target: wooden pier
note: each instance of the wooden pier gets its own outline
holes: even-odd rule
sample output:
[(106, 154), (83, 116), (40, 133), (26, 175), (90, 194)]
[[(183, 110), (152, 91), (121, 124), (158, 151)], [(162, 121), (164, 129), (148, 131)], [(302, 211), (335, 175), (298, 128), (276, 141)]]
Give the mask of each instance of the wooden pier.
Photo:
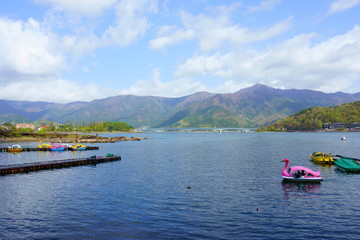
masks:
[(121, 160), (121, 157), (110, 154), (106, 156), (97, 156), (99, 157), (94, 156), (86, 158), (69, 159), (63, 160), (58, 160), (42, 162), (26, 163), (22, 164), (6, 165), (0, 165), (0, 175), (13, 174), (22, 173), (26, 173), (34, 171), (46, 170), (51, 169), (62, 168), (76, 166), (88, 165), (106, 162)]
[[(39, 151), (50, 151), (50, 148), (36, 148), (24, 147), (23, 149), (22, 147), (22, 152)], [(87, 150), (99, 150), (99, 147), (97, 146), (88, 146), (84, 149)], [(0, 152), (8, 152), (8, 149), (10, 148), (0, 148)], [(79, 150), (74, 150), (70, 147), (71, 148), (65, 148), (64, 151), (81, 151)]]

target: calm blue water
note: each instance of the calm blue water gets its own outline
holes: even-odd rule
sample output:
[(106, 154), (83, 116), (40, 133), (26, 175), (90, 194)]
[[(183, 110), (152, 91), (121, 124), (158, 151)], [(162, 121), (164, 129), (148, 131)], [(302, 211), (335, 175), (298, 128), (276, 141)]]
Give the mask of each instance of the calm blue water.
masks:
[[(0, 164), (9, 164), (81, 157), (111, 153), (121, 155), (122, 161), (99, 164), (95, 166), (84, 166), (12, 175), (0, 176), (0, 239), (310, 239), (359, 239), (360, 229), (360, 175), (338, 172), (335, 167), (323, 167), (309, 161), (309, 156), (314, 150), (360, 158), (360, 133), (346, 133), (347, 141), (340, 141), (341, 133), (149, 133), (134, 135), (152, 137), (148, 140), (100, 144), (100, 150), (80, 152), (46, 152), (0, 153)], [(321, 184), (300, 184), (282, 183), (280, 174), (283, 167), (282, 158), (290, 158), (290, 165), (303, 165), (322, 172), (324, 180)], [(35, 141), (21, 146), (36, 146)]]

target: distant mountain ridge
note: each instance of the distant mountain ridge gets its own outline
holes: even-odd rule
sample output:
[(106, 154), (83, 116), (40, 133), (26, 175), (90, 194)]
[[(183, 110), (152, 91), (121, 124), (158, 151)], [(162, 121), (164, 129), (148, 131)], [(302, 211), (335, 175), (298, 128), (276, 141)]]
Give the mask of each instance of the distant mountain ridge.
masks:
[(212, 97), (197, 103), (192, 104), (185, 109), (183, 115), (187, 115), (180, 120), (176, 117), (172, 123), (168, 121), (163, 125), (175, 127), (184, 127), (188, 126), (197, 127), (209, 127), (213, 126), (222, 127), (256, 127), (266, 125), (272, 122), (282, 119), (299, 111), (304, 109), (316, 106), (336, 106), (344, 103), (356, 101), (360, 98), (360, 94), (333, 93), (329, 94), (317, 91), (307, 90), (298, 90), (294, 89), (288, 90), (275, 89), (261, 84), (256, 84), (254, 86), (240, 90), (232, 94), (217, 94)]
[(205, 92), (199, 92), (186, 96), (174, 98), (147, 96), (123, 95), (94, 100), (89, 102), (73, 102), (65, 104), (40, 102), (0, 100), (0, 122), (23, 122), (39, 120), (46, 120), (63, 123), (71, 121), (80, 123), (94, 121), (123, 121), (135, 127), (145, 126), (160, 127), (252, 127), (263, 126), (286, 117), (307, 108), (318, 106), (335, 106), (360, 100), (360, 93), (350, 94), (340, 92), (334, 93), (326, 93), (310, 90), (298, 90), (294, 89), (286, 90), (276, 89), (260, 84), (242, 89), (234, 93), (222, 94), (217, 94)]

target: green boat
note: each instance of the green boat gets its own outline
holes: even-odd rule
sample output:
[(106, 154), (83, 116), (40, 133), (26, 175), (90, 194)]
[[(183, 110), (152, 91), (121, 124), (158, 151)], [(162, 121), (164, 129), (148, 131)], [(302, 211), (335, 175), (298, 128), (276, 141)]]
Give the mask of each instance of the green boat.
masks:
[(346, 172), (356, 172), (360, 173), (360, 159), (359, 159), (348, 157), (339, 156), (339, 159), (334, 162), (336, 163), (334, 163), (338, 168), (339, 169)]

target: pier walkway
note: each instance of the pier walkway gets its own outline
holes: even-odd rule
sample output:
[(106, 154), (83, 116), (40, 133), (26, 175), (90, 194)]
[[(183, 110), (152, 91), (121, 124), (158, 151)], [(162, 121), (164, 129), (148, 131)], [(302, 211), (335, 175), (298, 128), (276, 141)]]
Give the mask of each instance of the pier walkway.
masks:
[(121, 157), (110, 154), (106, 156), (97, 156), (99, 157), (94, 156), (86, 158), (69, 159), (63, 160), (58, 160), (42, 162), (37, 162), (20, 164), (6, 165), (0, 165), (0, 175), (12, 174), (21, 173), (25, 173), (35, 171), (45, 170), (52, 169), (69, 167), (87, 165), (114, 161), (121, 160)]

